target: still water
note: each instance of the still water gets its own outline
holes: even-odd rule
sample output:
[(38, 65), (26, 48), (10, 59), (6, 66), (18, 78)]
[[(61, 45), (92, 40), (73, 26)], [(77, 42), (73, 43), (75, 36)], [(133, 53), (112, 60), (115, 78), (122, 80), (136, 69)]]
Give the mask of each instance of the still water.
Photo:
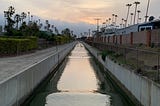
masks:
[(111, 106), (111, 99), (110, 95), (107, 95), (101, 94), (97, 92), (99, 88), (98, 82), (99, 82), (94, 72), (95, 72), (93, 66), (92, 66), (90, 61), (91, 59), (91, 57), (85, 48), (81, 43), (78, 43), (75, 47), (71, 53), (68, 57), (67, 63), (63, 71), (63, 73), (58, 82), (57, 87), (57, 88), (59, 92), (52, 93), (47, 96), (46, 98), (46, 102), (45, 106)]

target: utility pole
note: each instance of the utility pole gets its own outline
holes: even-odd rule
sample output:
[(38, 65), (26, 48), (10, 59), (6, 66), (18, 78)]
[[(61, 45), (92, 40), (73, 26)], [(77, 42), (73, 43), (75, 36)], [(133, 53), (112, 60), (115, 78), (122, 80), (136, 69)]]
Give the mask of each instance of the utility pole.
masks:
[(148, 11), (150, 2), (150, 0), (148, 0), (147, 9), (146, 11), (145, 22), (147, 22), (148, 15)]

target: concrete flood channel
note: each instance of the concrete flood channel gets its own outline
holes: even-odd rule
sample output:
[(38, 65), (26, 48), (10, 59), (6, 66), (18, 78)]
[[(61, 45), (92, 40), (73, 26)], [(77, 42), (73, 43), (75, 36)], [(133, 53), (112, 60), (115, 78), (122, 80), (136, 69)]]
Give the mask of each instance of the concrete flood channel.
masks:
[(100, 73), (100, 69), (95, 60), (89, 53), (85, 48), (82, 43), (77, 43), (77, 44), (70, 54), (60, 65), (57, 70), (55, 74), (51, 75), (51, 77), (46, 80), (44, 84), (41, 85), (40, 89), (36, 91), (36, 92), (27, 102), (22, 105), (24, 106), (130, 106), (133, 104), (129, 104), (127, 100), (116, 91), (111, 85), (112, 85), (110, 81), (106, 80), (106, 79), (101, 71)]

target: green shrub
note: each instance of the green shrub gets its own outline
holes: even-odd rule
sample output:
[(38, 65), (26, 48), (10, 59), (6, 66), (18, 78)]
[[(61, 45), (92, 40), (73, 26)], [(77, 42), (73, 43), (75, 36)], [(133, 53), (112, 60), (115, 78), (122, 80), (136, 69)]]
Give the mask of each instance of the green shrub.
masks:
[(0, 54), (15, 54), (20, 52), (24, 52), (38, 48), (37, 47), (37, 38), (33, 37), (34, 38), (30, 37), (28, 38), (0, 38)]
[(101, 55), (102, 57), (102, 59), (104, 62), (107, 55), (107, 51), (102, 51)]

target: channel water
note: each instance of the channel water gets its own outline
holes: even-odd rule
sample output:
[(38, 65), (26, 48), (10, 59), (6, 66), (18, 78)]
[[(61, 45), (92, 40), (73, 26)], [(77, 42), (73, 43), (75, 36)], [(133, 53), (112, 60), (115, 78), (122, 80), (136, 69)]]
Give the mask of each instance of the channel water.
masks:
[(96, 74), (96, 68), (94, 68), (96, 64), (93, 64), (93, 60), (94, 61), (92, 57), (85, 48), (83, 44), (81, 43), (77, 43), (77, 44), (70, 54), (66, 59), (61, 65), (57, 72), (50, 80), (45, 87), (43, 87), (41, 91), (37, 93), (33, 100), (29, 103), (29, 106), (124, 106), (122, 101), (121, 100), (119, 95), (109, 91), (108, 91), (107, 95), (106, 93), (100, 93), (100, 85), (101, 81), (98, 78)]

